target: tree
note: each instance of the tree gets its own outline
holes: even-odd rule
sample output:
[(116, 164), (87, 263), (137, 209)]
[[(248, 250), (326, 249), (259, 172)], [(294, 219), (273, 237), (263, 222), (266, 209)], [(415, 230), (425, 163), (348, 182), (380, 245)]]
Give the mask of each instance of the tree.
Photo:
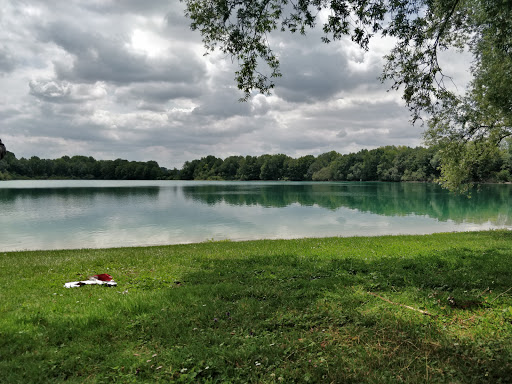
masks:
[(2, 142), (0, 138), (0, 160), (4, 158), (7, 152), (5, 145)]
[(298, 181), (302, 181), (307, 180), (307, 174), (308, 170), (311, 165), (315, 160), (314, 156), (310, 155), (306, 155), (296, 159), (289, 157), (286, 160), (284, 164), (285, 171), (285, 177), (287, 180)]
[(328, 168), (335, 159), (341, 155), (335, 151), (331, 151), (320, 155), (311, 164), (308, 169), (306, 176), (306, 180), (327, 180), (332, 178), (332, 173), (330, 169), (323, 170), (324, 168)]
[(194, 174), (197, 166), (199, 165), (200, 161), (200, 160), (195, 159), (197, 160), (190, 161), (192, 162), (186, 161), (183, 165), (180, 174), (180, 179), (185, 180), (193, 180), (194, 178)]
[(258, 158), (259, 157), (250, 156), (248, 155), (241, 161), (239, 169), (238, 169), (236, 178), (243, 181), (248, 180), (259, 180), (260, 176), (261, 166), (264, 160), (269, 155), (264, 155)]
[(222, 164), (218, 170), (220, 178), (224, 180), (235, 180), (236, 176), (243, 158), (242, 156), (230, 156), (224, 160)]
[(204, 180), (215, 179), (217, 175), (217, 172), (223, 162), (223, 160), (212, 155), (208, 155), (208, 156), (201, 158), (199, 162), (195, 168), (193, 175), (193, 179), (198, 180)]
[(267, 157), (261, 167), (260, 174), (260, 180), (282, 180), (285, 169), (284, 165), (286, 160), (288, 159), (288, 156), (283, 154), (279, 154), (275, 155), (271, 155)]
[[(391, 89), (403, 91), (402, 96), (411, 112), (413, 123), (419, 119), (427, 122), (426, 143), (441, 147), (441, 183), (449, 188), (457, 189), (472, 182), (472, 171), (465, 168), (473, 165), (475, 159), (488, 157), (489, 148), (497, 148), (506, 137), (512, 136), (512, 13), (512, 0), (244, 0), (183, 0), (186, 5), (186, 14), (191, 20), (191, 29), (200, 31), (207, 51), (220, 50), (238, 61), (239, 68), (234, 75), (238, 86), (244, 93), (243, 100), (247, 100), (254, 90), (268, 95), (274, 86), (274, 80), (281, 76), (279, 59), (268, 42), (269, 33), (281, 30), (305, 34), (308, 29), (315, 27), (319, 12), (329, 10), (329, 16), (323, 26), (325, 44), (348, 36), (364, 50), (368, 49), (371, 38), (377, 35), (394, 37), (396, 44), (386, 56), (381, 80), (392, 80)], [(473, 56), (472, 74), (473, 79), (464, 95), (448, 90), (449, 78), (438, 63), (439, 52), (450, 49), (467, 49)]]

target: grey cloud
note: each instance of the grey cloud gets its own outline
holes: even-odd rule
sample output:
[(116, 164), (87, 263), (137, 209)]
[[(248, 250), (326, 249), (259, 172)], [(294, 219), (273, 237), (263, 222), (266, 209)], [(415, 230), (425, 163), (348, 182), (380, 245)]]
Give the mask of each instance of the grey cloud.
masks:
[(55, 62), (56, 74), (62, 80), (85, 82), (107, 81), (121, 84), (125, 83), (155, 81), (188, 82), (196, 82), (205, 74), (204, 64), (202, 64), (191, 50), (180, 49), (179, 55), (169, 52), (165, 58), (149, 58), (145, 55), (130, 51), (126, 46), (129, 41), (128, 37), (113, 37), (81, 30), (68, 23), (53, 23), (41, 29), (41, 37), (48, 42), (53, 42), (75, 57), (72, 63)]
[(236, 139), (236, 138), (254, 131), (254, 130), (258, 128), (254, 123), (247, 121), (240, 121), (241, 124), (229, 124), (229, 122), (225, 122), (225, 126), (221, 127), (203, 126), (199, 128), (181, 131), (176, 131), (176, 134), (173, 139), (173, 143), (182, 145), (199, 144), (209, 146), (212, 153), (216, 152), (215, 147), (219, 145), (223, 142), (229, 143)]
[(332, 140), (327, 137), (310, 136), (308, 137), (293, 138), (286, 141), (281, 142), (281, 149), (284, 153), (289, 154), (298, 151), (305, 150), (318, 152), (322, 153), (327, 151), (332, 150), (333, 144)]
[(224, 118), (238, 115), (243, 116), (247, 116), (252, 112), (249, 103), (243, 102), (238, 102), (236, 98), (237, 95), (235, 90), (223, 89), (225, 90), (217, 90), (202, 97), (200, 106), (194, 109), (193, 115), (198, 116), (206, 116), (220, 118)]
[(346, 130), (343, 129), (339, 131), (336, 135), (336, 137), (341, 138), (343, 138), (347, 136), (347, 134)]
[[(134, 0), (52, 0), (50, 6), (56, 12), (73, 11), (78, 13), (86, 11), (93, 14), (114, 16), (130, 14), (147, 15), (159, 14), (163, 12), (165, 15), (165, 10), (174, 6), (170, 0), (152, 0), (148, 1)], [(41, 6), (48, 7), (48, 0), (29, 0), (33, 4), (38, 4)]]
[(416, 134), (409, 137), (402, 137), (397, 135), (393, 132), (380, 131), (376, 129), (367, 131), (361, 130), (356, 132), (350, 136), (350, 141), (355, 144), (356, 144), (361, 148), (375, 147), (390, 145), (406, 145), (413, 146), (420, 145), (421, 143), (420, 133), (417, 128), (411, 128), (410, 130)]
[(132, 100), (139, 101), (143, 105), (160, 104), (165, 103), (170, 100), (184, 98), (196, 98), (200, 96), (202, 91), (198, 84), (194, 83), (189, 84), (185, 83), (159, 82), (148, 82), (144, 83), (137, 83), (123, 88), (118, 91), (118, 99), (121, 101), (127, 101)]
[(308, 102), (328, 99), (341, 92), (348, 93), (365, 84), (371, 87), (380, 86), (378, 78), (380, 73), (376, 66), (372, 66), (366, 71), (355, 71), (350, 68), (348, 57), (334, 50), (328, 50), (329, 46), (306, 52), (300, 49), (296, 49), (282, 58), (282, 67), (283, 77), (277, 81), (275, 93), (287, 101), (296, 102)]
[[(41, 110), (40, 114), (33, 114), (29, 117), (24, 116), (17, 120), (13, 125), (18, 135), (24, 135), (28, 137), (43, 137), (55, 139), (78, 140), (90, 143), (95, 143), (104, 142), (105, 138), (103, 133), (104, 127), (100, 125), (89, 122), (85, 123), (79, 123), (73, 122), (69, 115), (67, 117), (53, 105), (46, 104)], [(76, 154), (72, 148), (67, 148), (72, 152), (69, 154)]]
[(199, 117), (205, 117), (223, 119), (233, 116), (253, 116), (255, 115), (262, 116), (268, 112), (270, 108), (266, 99), (260, 95), (257, 95), (246, 102), (239, 101), (243, 94), (236, 88), (233, 79), (234, 73), (236, 70), (236, 66), (228, 62), (219, 66), (210, 76), (207, 83), (207, 87), (202, 88), (202, 95), (195, 101), (200, 105), (193, 110), (193, 115)]
[(367, 124), (370, 122), (377, 124), (385, 120), (394, 119), (402, 119), (408, 122), (408, 113), (404, 106), (395, 101), (382, 100), (378, 98), (383, 95), (377, 95), (373, 97), (366, 94), (364, 99), (358, 99), (355, 94), (353, 99), (346, 99), (346, 104), (337, 108), (331, 106), (330, 108), (325, 107), (313, 108), (304, 112), (304, 116), (309, 119), (318, 120), (316, 119), (342, 121), (351, 121), (358, 124)]
[(306, 36), (298, 34), (283, 33), (273, 35), (270, 42), (280, 60), (282, 77), (276, 80), (276, 86), (273, 93), (287, 101), (297, 103), (309, 103), (328, 99), (340, 93), (349, 93), (364, 85), (369, 88), (377, 88), (381, 86), (378, 78), (381, 73), (382, 65), (381, 58), (371, 53), (366, 53), (355, 44), (346, 38), (327, 44), (323, 43), (321, 39), (325, 35), (320, 26), (309, 31)]
[(122, 133), (124, 145), (133, 145), (133, 149), (154, 146), (156, 142), (158, 145), (174, 151), (184, 150), (195, 151), (201, 156), (208, 154), (219, 155), (219, 146), (228, 146), (232, 145), (233, 141), (256, 131), (259, 127), (259, 123), (247, 118), (238, 117), (230, 120), (217, 121), (212, 119), (196, 119), (189, 115), (189, 117), (184, 119), (184, 125), (173, 127), (171, 123), (145, 130), (135, 129), (131, 126), (118, 127), (118, 132)]
[(288, 101), (295, 102), (303, 102), (326, 99), (337, 93), (340, 89), (341, 83), (340, 72), (346, 69), (346, 61), (336, 55), (323, 55), (322, 60), (314, 60), (317, 55), (309, 54), (302, 54), (296, 51), (295, 54), (282, 59), (282, 69), (284, 76), (277, 84), (275, 94)]
[(8, 73), (15, 69), (16, 62), (15, 58), (14, 58), (6, 47), (0, 47), (0, 73)]
[(78, 5), (83, 5), (84, 8), (90, 11), (102, 14), (106, 13), (113, 14), (120, 14), (131, 13), (147, 15), (148, 14), (160, 14), (173, 6), (169, 0), (153, 0), (149, 1), (133, 0), (111, 1), (98, 0), (94, 1), (78, 2)]
[(270, 112), (272, 108), (271, 106), (265, 97), (259, 95), (254, 97), (251, 101), (251, 110), (253, 115), (256, 116), (263, 116)]
[(164, 113), (166, 110), (165, 106), (160, 103), (151, 103), (144, 101), (139, 101), (136, 106), (136, 109), (142, 111), (150, 111), (160, 113)]
[(345, 103), (337, 109), (335, 104), (324, 105), (320, 102), (309, 105), (302, 110), (298, 109), (295, 115), (287, 114), (286, 126), (293, 127), (294, 135), (280, 129), (276, 129), (277, 133), (271, 138), (284, 148), (289, 148), (291, 154), (294, 150), (307, 150), (313, 153), (334, 149), (342, 153), (382, 145), (406, 145), (410, 143), (419, 144), (421, 128), (412, 126), (409, 122), (407, 110), (395, 101), (375, 100), (353, 100)]
[(12, 121), (25, 115), (27, 111), (23, 111), (23, 110), (17, 106), (9, 106), (5, 107), (0, 107), (0, 120), (2, 124), (1, 128), (3, 133), (9, 131), (13, 131), (11, 125), (11, 121)]
[(38, 81), (30, 81), (29, 84), (30, 90), (30, 94), (36, 97), (44, 100), (53, 102), (56, 101), (61, 101), (69, 98), (70, 94), (70, 89), (68, 85), (57, 84), (56, 82), (48, 81), (44, 82)]
[(191, 43), (195, 43), (202, 46), (202, 41), (200, 33), (191, 30), (190, 26), (191, 20), (185, 16), (185, 5), (180, 1), (176, 1), (171, 8), (166, 10), (164, 20), (167, 28), (162, 32), (166, 33), (168, 37), (177, 38), (182, 42)]
[(168, 26), (171, 27), (181, 27), (188, 28), (190, 24), (191, 21), (184, 14), (183, 10), (179, 9), (181, 10), (170, 10), (165, 16), (165, 20)]
[[(245, 103), (238, 103), (241, 93), (236, 88), (234, 73), (237, 68), (229, 58), (217, 53), (202, 58), (201, 35), (191, 31), (181, 2), (165, 0), (148, 1), (130, 0), (32, 0), (28, 2), (9, 0), (2, 12), (10, 21), (2, 24), (13, 38), (0, 42), (0, 71), (11, 71), (8, 76), (0, 76), (0, 86), (10, 94), (0, 97), (0, 114), (3, 135), (10, 135), (10, 148), (24, 148), (18, 155), (48, 157), (83, 154), (99, 158), (126, 158), (130, 160), (156, 160), (163, 166), (181, 166), (185, 161), (211, 154), (220, 157), (232, 155), (260, 155), (264, 153), (285, 153), (291, 156), (314, 155), (333, 150), (343, 153), (371, 146), (417, 143), (420, 130), (410, 126), (407, 112), (400, 103), (391, 101), (379, 81), (380, 63), (376, 55), (362, 55), (343, 43), (323, 44), (320, 39), (322, 30), (313, 30), (307, 37), (277, 33), (270, 38), (281, 60), (284, 77), (277, 80), (273, 98), (257, 95)], [(138, 44), (148, 40), (148, 53), (136, 51), (130, 43), (139, 36)], [(33, 79), (27, 87), (27, 76)]]
[(30, 94), (46, 102), (59, 103), (75, 103), (102, 98), (105, 94), (105, 90), (101, 87), (97, 88), (88, 84), (83, 85), (71, 84), (68, 82), (61, 82), (54, 80), (40, 80), (32, 80), (29, 82)]

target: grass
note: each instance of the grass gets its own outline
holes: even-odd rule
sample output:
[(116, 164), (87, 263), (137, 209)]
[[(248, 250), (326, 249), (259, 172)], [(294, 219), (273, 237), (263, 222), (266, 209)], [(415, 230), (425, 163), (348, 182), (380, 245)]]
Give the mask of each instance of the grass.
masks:
[[(0, 382), (13, 383), (66, 382), (75, 383), (147, 382), (254, 383), (425, 383), (503, 383), (512, 381), (512, 288), (512, 230), (419, 236), (366, 237), (237, 242), (210, 242), (198, 244), (138, 248), (96, 249), (0, 253)], [(63, 288), (64, 282), (82, 279), (97, 273), (110, 273), (118, 283), (117, 287), (88, 286), (70, 289)]]

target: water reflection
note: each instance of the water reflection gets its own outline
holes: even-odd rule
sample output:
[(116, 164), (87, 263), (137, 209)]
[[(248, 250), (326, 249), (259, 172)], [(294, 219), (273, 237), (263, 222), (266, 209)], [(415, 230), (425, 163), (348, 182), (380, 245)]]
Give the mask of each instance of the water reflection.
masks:
[(20, 199), (29, 199), (33, 200), (53, 198), (57, 198), (65, 200), (72, 199), (94, 199), (98, 196), (114, 196), (117, 198), (124, 198), (142, 194), (149, 197), (158, 195), (160, 187), (156, 186), (141, 186), (139, 187), (101, 187), (103, 188), (94, 187), (38, 188), (0, 188), (0, 202), (11, 202)]
[(184, 197), (210, 205), (222, 203), (239, 206), (285, 207), (294, 204), (305, 206), (317, 206), (331, 210), (335, 210), (342, 207), (388, 216), (423, 215), (443, 221), (451, 220), (458, 223), (469, 221), (476, 223), (491, 222), (500, 225), (510, 225), (512, 221), (510, 206), (512, 199), (512, 189), (510, 185), (484, 185), (469, 198), (451, 193), (434, 184), (420, 183), (311, 183), (239, 184), (230, 184), (188, 185), (183, 187)]
[(0, 250), (112, 247), (197, 242), (213, 238), (238, 240), (268, 238), (290, 238), (318, 236), (340, 236), (426, 233), (497, 228), (511, 226), (512, 216), (509, 206), (512, 192), (512, 185), (487, 185), (470, 199), (453, 195), (433, 184), (365, 183), (196, 182), (172, 181), (123, 182), (103, 181), (27, 181), (23, 182), (0, 182)]

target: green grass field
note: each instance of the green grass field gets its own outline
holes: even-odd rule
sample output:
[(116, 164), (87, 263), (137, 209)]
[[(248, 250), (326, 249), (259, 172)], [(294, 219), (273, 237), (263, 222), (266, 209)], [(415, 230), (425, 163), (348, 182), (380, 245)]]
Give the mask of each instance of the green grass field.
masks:
[[(146, 382), (221, 383), (426, 383), (503, 383), (512, 381), (512, 230), (418, 236), (366, 237), (237, 242), (210, 242), (198, 244), (118, 249), (96, 249), (0, 253), (0, 382), (11, 383), (65, 382), (76, 383)], [(118, 287), (89, 286), (67, 289), (62, 284), (100, 273), (110, 273), (118, 283)]]

